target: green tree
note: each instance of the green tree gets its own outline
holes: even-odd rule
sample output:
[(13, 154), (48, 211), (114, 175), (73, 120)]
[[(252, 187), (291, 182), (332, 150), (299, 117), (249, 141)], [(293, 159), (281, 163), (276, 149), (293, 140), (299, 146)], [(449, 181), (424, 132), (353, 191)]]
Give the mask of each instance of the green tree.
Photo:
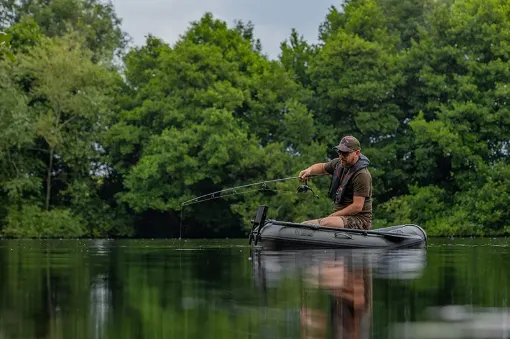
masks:
[(447, 1), (436, 2), (428, 0), (411, 0), (407, 1), (387, 0), (350, 0), (342, 3), (341, 10), (332, 5), (324, 21), (319, 27), (319, 39), (325, 43), (333, 35), (340, 30), (345, 30), (358, 35), (363, 38), (372, 41), (382, 41), (380, 34), (384, 29), (393, 36), (395, 44), (391, 46), (401, 50), (411, 47), (412, 40), (419, 40), (420, 36), (420, 31), (428, 26), (429, 22), (429, 16), (436, 6), (437, 3), (446, 3)]
[(308, 71), (311, 59), (314, 57), (316, 49), (308, 44), (304, 39), (303, 36), (298, 35), (298, 32), (294, 29), (292, 29), (289, 39), (284, 41), (280, 45), (281, 52), (279, 56), (280, 61), (287, 71), (291, 72), (294, 76), (294, 80), (306, 87), (310, 86), (310, 81)]
[(0, 58), (6, 57), (10, 59), (12, 61), (14, 61), (14, 57), (11, 51), (10, 46), (10, 42), (13, 36), (4, 32), (0, 32)]
[[(419, 42), (414, 44), (405, 57), (408, 93), (415, 93), (409, 102), (411, 111), (418, 112), (411, 120), (409, 124), (413, 131), (414, 140), (410, 145), (410, 159), (414, 164), (413, 183), (421, 186), (436, 185), (447, 191), (443, 203), (447, 216), (432, 218), (429, 223), (444, 229), (468, 227), (468, 232), (479, 233), (481, 231), (471, 231), (473, 227), (490, 232), (503, 231), (508, 224), (499, 206), (509, 196), (506, 184), (495, 186), (495, 182), (501, 182), (498, 173), (505, 170), (505, 166), (508, 162), (507, 145), (510, 136), (508, 130), (510, 113), (505, 103), (509, 98), (509, 64), (510, 48), (507, 42), (510, 28), (507, 18), (510, 14), (510, 4), (506, 1), (485, 1), (469, 0), (449, 4), (439, 3), (429, 17), (427, 30), (421, 31)], [(494, 197), (488, 193), (494, 188)]]
[[(313, 118), (304, 105), (297, 100), (301, 89), (278, 63), (269, 61), (254, 48), (252, 35), (240, 34), (239, 27), (228, 28), (226, 24), (207, 14), (199, 21), (194, 23), (173, 49), (156, 39), (149, 37), (145, 46), (134, 50), (126, 56), (126, 89), (119, 101), (122, 108), (118, 119), (109, 132), (110, 140), (108, 148), (113, 166), (121, 177), (124, 188), (117, 196), (119, 201), (127, 204), (138, 213), (167, 213), (167, 220), (177, 221), (181, 203), (194, 197), (224, 188), (277, 177), (293, 175), (300, 168), (293, 165), (299, 155), (308, 152), (315, 132)], [(188, 207), (187, 211), (207, 209), (185, 220), (200, 232), (219, 232), (228, 228), (235, 234), (241, 234), (240, 218), (246, 215), (239, 212), (244, 208), (233, 204), (243, 198), (236, 197), (233, 201), (214, 201), (205, 206)], [(251, 202), (264, 198), (250, 195)], [(228, 222), (225, 213), (233, 217)]]
[[(94, 178), (100, 177), (103, 165), (102, 160), (101, 134), (105, 128), (106, 119), (109, 115), (115, 79), (109, 70), (92, 62), (92, 52), (83, 47), (83, 43), (75, 34), (64, 38), (43, 39), (39, 45), (32, 48), (25, 54), (18, 54), (16, 65), (3, 65), (6, 90), (2, 92), (9, 106), (5, 107), (6, 120), (2, 119), (2, 124), (8, 124), (2, 135), (3, 175), (4, 191), (9, 198), (7, 223), (4, 234), (29, 236), (50, 235), (60, 235), (103, 234), (108, 231), (107, 216), (100, 216), (108, 211), (108, 206), (100, 202), (96, 208), (93, 202), (98, 200), (97, 193), (100, 183)], [(39, 221), (38, 217), (54, 221), (52, 225)], [(34, 226), (34, 224), (48, 225), (47, 229)], [(84, 225), (91, 227), (85, 231)], [(76, 216), (75, 222), (69, 221)]]
[(19, 1), (13, 0), (4, 0), (0, 6), (0, 29), (5, 29), (17, 23), (22, 22), (28, 17), (33, 18), (45, 35), (51, 37), (64, 36), (72, 32), (79, 32), (85, 39), (85, 46), (94, 52), (94, 60), (111, 60), (115, 52), (123, 51), (128, 41), (128, 35), (121, 30), (121, 19), (117, 16), (111, 3), (98, 0), (23, 0)]

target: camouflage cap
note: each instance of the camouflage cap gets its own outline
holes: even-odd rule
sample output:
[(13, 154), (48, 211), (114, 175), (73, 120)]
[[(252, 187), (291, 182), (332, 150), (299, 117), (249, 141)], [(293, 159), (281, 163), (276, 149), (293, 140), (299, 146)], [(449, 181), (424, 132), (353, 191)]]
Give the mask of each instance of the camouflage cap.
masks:
[(341, 151), (342, 152), (351, 152), (355, 151), (360, 150), (360, 142), (355, 137), (351, 136), (344, 136), (339, 144), (339, 145), (333, 147), (337, 152)]

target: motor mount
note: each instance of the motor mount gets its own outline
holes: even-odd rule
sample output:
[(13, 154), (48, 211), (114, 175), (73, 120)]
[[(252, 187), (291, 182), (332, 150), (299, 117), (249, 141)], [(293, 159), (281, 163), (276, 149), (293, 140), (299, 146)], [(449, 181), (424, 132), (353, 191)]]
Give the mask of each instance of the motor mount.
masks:
[(249, 244), (252, 244), (252, 241), (254, 241), (254, 245), (258, 245), (257, 244), (260, 239), (260, 229), (264, 224), (267, 216), (268, 206), (264, 205), (262, 205), (257, 208), (256, 212), (255, 217), (252, 221), (252, 229), (249, 236)]

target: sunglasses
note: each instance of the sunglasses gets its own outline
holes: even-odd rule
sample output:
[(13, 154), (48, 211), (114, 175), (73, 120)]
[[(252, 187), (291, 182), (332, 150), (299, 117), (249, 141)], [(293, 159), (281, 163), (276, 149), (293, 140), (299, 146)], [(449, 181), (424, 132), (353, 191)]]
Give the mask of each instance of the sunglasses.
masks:
[(343, 157), (347, 157), (348, 155), (352, 153), (353, 152), (348, 152), (338, 151), (338, 154)]

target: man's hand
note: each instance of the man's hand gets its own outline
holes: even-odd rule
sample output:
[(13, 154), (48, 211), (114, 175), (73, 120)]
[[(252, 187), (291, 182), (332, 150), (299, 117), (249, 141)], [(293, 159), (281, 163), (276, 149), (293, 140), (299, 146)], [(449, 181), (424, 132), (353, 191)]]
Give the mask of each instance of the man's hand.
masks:
[(300, 172), (299, 177), (301, 180), (305, 180), (309, 177), (313, 175), (323, 174), (327, 174), (326, 170), (325, 169), (325, 163), (317, 163)]
[(300, 172), (299, 177), (302, 180), (306, 180), (311, 174), (311, 168), (308, 168)]

